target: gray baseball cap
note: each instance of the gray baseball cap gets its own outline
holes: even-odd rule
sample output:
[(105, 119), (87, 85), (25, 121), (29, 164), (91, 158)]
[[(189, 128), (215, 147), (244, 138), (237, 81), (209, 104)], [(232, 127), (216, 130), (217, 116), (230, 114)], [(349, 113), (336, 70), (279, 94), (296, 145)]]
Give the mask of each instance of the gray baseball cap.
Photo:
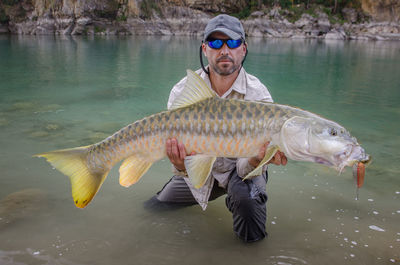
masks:
[(205, 29), (204, 36), (203, 40), (205, 41), (212, 33), (217, 32), (221, 32), (225, 34), (230, 38), (235, 40), (240, 39), (246, 40), (245, 39), (245, 35), (244, 30), (242, 24), (239, 19), (236, 18), (225, 14), (221, 14), (211, 19), (208, 23)]

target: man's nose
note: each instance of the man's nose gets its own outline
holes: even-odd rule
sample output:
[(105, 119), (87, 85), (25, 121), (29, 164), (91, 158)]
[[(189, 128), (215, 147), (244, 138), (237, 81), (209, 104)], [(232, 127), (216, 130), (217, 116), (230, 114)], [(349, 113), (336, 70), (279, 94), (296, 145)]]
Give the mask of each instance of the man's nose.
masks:
[(222, 47), (220, 49), (220, 53), (223, 55), (225, 55), (229, 53), (229, 48), (225, 42)]

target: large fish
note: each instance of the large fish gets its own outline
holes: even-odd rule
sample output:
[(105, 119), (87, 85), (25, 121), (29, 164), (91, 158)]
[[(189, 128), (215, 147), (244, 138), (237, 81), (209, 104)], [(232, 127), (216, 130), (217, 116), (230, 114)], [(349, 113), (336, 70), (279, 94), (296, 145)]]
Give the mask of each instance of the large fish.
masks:
[(70, 177), (74, 202), (77, 207), (83, 208), (93, 199), (110, 170), (117, 162), (124, 160), (119, 170), (120, 175), (119, 180), (121, 185), (127, 187), (137, 182), (156, 161), (166, 156), (166, 139), (174, 137), (185, 145), (186, 153), (197, 153), (184, 159), (188, 176), (195, 187), (200, 188), (207, 180), (216, 157), (249, 157), (256, 156), (261, 146), (270, 140), (266, 154), (258, 167), (248, 174), (246, 179), (261, 174), (262, 166), (268, 162), (279, 149), (291, 160), (310, 161), (326, 165), (342, 171), (345, 166), (368, 162), (370, 157), (345, 128), (336, 123), (301, 109), (279, 104), (218, 98), (215, 94), (197, 74), (188, 69), (186, 86), (179, 98), (174, 102), (171, 110), (158, 113), (137, 121), (123, 128), (99, 143), (87, 146), (49, 152), (35, 155), (39, 157), (44, 157), (58, 170)]

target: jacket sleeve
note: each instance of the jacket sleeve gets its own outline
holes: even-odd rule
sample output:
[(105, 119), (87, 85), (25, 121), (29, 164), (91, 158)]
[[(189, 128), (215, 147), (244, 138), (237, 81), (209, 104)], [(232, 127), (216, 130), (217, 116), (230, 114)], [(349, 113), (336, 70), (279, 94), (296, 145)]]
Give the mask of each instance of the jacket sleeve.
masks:
[(170, 93), (167, 105), (167, 109), (169, 110), (171, 108), (172, 104), (177, 97), (181, 94), (183, 89), (184, 89), (187, 78), (188, 77), (185, 77), (179, 81), (172, 89)]
[[(242, 178), (246, 177), (246, 175), (255, 169), (250, 163), (249, 164), (248, 158), (238, 158), (236, 164), (238, 176)], [(268, 166), (269, 165), (264, 165), (262, 171), (264, 174), (266, 170), (267, 172)]]

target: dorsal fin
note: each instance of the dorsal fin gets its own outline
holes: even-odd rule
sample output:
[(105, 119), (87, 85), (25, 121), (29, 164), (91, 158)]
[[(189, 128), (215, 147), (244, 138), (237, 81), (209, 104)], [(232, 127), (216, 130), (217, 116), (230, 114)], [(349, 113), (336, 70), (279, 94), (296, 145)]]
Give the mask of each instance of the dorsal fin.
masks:
[(175, 109), (187, 106), (208, 98), (214, 97), (216, 95), (213, 91), (199, 75), (191, 70), (187, 69), (187, 80), (184, 88), (180, 95), (176, 98), (172, 104), (170, 109)]

